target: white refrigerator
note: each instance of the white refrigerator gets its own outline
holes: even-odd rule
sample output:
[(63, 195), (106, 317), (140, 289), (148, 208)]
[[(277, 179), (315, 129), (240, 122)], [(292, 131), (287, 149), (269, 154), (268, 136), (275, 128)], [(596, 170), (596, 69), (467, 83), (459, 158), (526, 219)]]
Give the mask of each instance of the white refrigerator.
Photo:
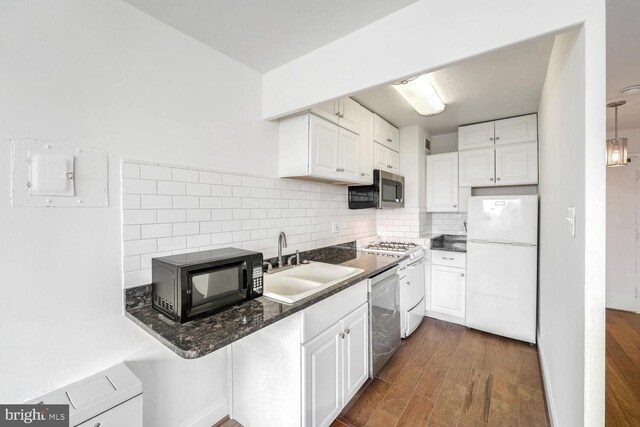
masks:
[(532, 343), (536, 341), (538, 209), (538, 195), (527, 195), (525, 196), (494, 196), (470, 197), (468, 207), (467, 264), (466, 323), (468, 327), (507, 337)]

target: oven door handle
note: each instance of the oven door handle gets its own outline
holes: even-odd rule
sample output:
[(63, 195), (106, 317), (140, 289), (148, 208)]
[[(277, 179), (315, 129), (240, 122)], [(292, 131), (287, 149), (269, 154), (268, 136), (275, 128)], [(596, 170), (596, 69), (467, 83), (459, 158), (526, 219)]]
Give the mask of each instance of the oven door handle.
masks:
[(249, 282), (248, 275), (248, 270), (246, 264), (244, 264), (242, 269), (243, 271), (243, 285), (242, 289), (245, 290), (247, 290), (249, 286), (248, 285), (248, 280)]

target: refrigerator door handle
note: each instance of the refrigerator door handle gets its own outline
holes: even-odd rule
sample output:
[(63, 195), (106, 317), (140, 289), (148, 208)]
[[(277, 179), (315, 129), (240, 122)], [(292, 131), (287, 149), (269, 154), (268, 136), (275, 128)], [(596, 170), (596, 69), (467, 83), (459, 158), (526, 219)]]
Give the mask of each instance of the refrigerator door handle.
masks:
[(536, 244), (526, 243), (520, 242), (516, 242), (496, 241), (484, 240), (474, 239), (470, 239), (466, 241), (469, 243), (491, 244), (511, 245), (514, 246), (531, 247), (535, 247), (538, 245)]

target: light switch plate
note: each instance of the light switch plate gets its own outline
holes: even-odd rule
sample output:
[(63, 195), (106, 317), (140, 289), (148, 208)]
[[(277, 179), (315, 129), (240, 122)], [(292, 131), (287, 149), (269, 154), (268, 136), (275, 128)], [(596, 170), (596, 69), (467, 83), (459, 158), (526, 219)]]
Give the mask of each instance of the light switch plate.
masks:
[(567, 225), (568, 227), (567, 231), (571, 237), (575, 237), (575, 207), (571, 206), (569, 206), (567, 211), (567, 215), (566, 219), (568, 223)]
[(108, 207), (108, 155), (105, 149), (60, 144), (36, 139), (11, 140), (11, 205), (15, 207)]

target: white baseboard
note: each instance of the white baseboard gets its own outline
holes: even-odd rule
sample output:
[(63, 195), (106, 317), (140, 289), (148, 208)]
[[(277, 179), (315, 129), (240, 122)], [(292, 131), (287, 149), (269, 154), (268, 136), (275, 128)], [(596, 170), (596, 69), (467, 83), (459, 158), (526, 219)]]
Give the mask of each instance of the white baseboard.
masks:
[(445, 321), (452, 323), (454, 323), (465, 326), (465, 318), (458, 317), (442, 313), (432, 311), (428, 310), (425, 310), (425, 316)]
[(551, 384), (549, 378), (549, 372), (544, 353), (544, 348), (538, 332), (537, 337), (537, 345), (539, 358), (542, 374), (543, 383), (544, 387), (547, 406), (549, 413), (549, 420), (552, 427), (556, 427), (558, 426), (552, 393)]
[(183, 427), (211, 427), (226, 416), (228, 415), (228, 398), (223, 398), (214, 403), (200, 412), (190, 419), (183, 423)]

